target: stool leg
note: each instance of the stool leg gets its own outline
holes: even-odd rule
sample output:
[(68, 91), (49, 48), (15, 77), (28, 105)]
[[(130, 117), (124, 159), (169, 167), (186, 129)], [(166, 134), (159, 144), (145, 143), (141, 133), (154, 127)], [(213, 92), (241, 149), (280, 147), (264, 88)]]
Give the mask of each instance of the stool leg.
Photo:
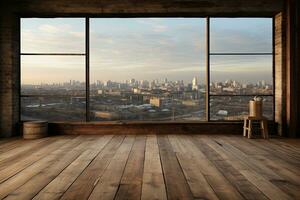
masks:
[(244, 121), (243, 132), (243, 136), (246, 137), (247, 135), (247, 120), (245, 117)]
[(249, 124), (248, 128), (249, 126), (248, 133), (248, 137), (249, 139), (252, 138), (252, 120), (249, 120)]
[(264, 120), (260, 120), (260, 130), (263, 138), (265, 139), (266, 138), (265, 131), (265, 127)]
[(265, 139), (268, 139), (269, 138), (268, 131), (268, 127), (267, 120), (263, 120), (264, 128), (264, 133)]

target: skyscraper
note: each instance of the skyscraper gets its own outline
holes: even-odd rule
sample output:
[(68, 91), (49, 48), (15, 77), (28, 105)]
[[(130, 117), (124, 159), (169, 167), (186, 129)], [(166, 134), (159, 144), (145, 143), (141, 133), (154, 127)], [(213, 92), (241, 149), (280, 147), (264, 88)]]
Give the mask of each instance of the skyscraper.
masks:
[(194, 77), (192, 81), (192, 90), (198, 90), (198, 82), (197, 77)]

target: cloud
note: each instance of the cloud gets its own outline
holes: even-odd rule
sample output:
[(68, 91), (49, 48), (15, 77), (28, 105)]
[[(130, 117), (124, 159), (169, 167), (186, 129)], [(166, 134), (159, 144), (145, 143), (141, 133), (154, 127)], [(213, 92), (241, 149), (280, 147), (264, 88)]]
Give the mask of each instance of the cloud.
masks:
[(220, 29), (216, 29), (211, 32), (211, 51), (216, 52), (233, 52), (231, 53), (240, 52), (272, 52), (272, 37), (267, 30), (263, 30), (251, 31), (253, 32), (242, 30)]
[(153, 31), (156, 32), (160, 32), (158, 33), (162, 32), (166, 32), (167, 30), (167, 26), (161, 25), (156, 25), (154, 26), (153, 27)]
[[(188, 20), (179, 20), (178, 22), (174, 19), (168, 23), (168, 20), (138, 19), (137, 21), (139, 25), (134, 26), (131, 22), (123, 23), (121, 27), (120, 24), (108, 23), (101, 26), (92, 26), (91, 33), (91, 41), (90, 45), (91, 49), (91, 78), (97, 80), (107, 79), (114, 80), (123, 80), (131, 78), (152, 80), (159, 77), (165, 77), (177, 80), (185, 80), (189, 81), (197, 74), (205, 75), (204, 71), (205, 61), (205, 29), (201, 20), (192, 23)], [(54, 26), (47, 24), (42, 24), (39, 29), (22, 29), (22, 52), (77, 52), (84, 53), (85, 49), (84, 29), (81, 31), (71, 26), (60, 25)], [(263, 34), (256, 37), (256, 33), (231, 30), (219, 30), (215, 33), (212, 33), (212, 45), (215, 49), (214, 50), (222, 51), (234, 49), (241, 51), (245, 48), (258, 51), (263, 50), (268, 42)], [(212, 58), (212, 68), (215, 73), (220, 75), (215, 77), (221, 78), (221, 74), (235, 74), (247, 72), (265, 74), (271, 74), (272, 66), (272, 62), (262, 57), (246, 57), (223, 58), (219, 57), (217, 58)], [(35, 64), (35, 58), (26, 62), (28, 66), (39, 68), (43, 68), (43, 63), (48, 66), (44, 68), (46, 72), (52, 73), (51, 70), (67, 69), (69, 70), (60, 70), (61, 74), (66, 74), (66, 79), (72, 76), (74, 67), (74, 77), (78, 77), (77, 71), (84, 71), (84, 63), (79, 65), (72, 61), (72, 57), (69, 57), (67, 62), (56, 58), (52, 61), (53, 57), (36, 62)], [(49, 76), (49, 81), (52, 81)]]
[(39, 30), (43, 32), (50, 33), (57, 33), (61, 31), (58, 27), (52, 25), (46, 24), (42, 24), (44, 25), (39, 26)]
[(85, 35), (84, 31), (75, 30), (72, 26), (66, 25), (53, 26), (53, 25), (44, 24), (40, 25), (38, 29), (22, 29), (21, 36), (21, 51), (24, 53), (35, 53), (39, 52), (48, 53), (58, 53), (62, 52), (73, 53), (73, 52), (84, 53), (85, 49), (85, 41), (84, 37)]

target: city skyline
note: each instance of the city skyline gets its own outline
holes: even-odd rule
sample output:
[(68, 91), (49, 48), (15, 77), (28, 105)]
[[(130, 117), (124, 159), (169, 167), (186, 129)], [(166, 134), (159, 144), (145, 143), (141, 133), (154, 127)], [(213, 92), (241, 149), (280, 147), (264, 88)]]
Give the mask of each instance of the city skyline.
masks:
[[(199, 82), (204, 84), (205, 76), (205, 18), (147, 18), (111, 19), (91, 18), (90, 23), (90, 82), (100, 79), (120, 81), (134, 76), (138, 79), (160, 79), (167, 77), (171, 80), (188, 80), (196, 75), (200, 77)], [(84, 53), (85, 47), (84, 19), (78, 18), (70, 18), (40, 19), (21, 19), (21, 53), (50, 53), (55, 52)], [(218, 52), (228, 52), (229, 50), (239, 52), (272, 52), (272, 20), (268, 18), (241, 19), (211, 18), (211, 51)], [(85, 81), (85, 56), (21, 56), (22, 83), (27, 84), (45, 82), (49, 83), (55, 80), (60, 82), (71, 79)], [(248, 82), (256, 82), (260, 80), (272, 81), (272, 56), (249, 56), (229, 57), (211, 56), (211, 78), (214, 82), (229, 79), (244, 80)]]
[[(166, 80), (168, 80), (168, 83), (172, 83), (181, 82), (185, 84), (193, 84), (193, 79), (196, 78), (197, 78), (198, 85), (203, 85), (207, 84), (205, 83), (200, 82), (199, 78), (195, 76), (193, 78), (186, 82), (183, 80), (170, 80), (166, 78), (160, 79), (152, 79), (148, 80), (144, 79), (140, 80), (138, 79), (132, 78), (125, 80), (118, 81), (116, 80), (97, 80), (93, 82), (90, 82), (90, 85), (96, 84), (100, 82), (100, 83), (111, 82), (124, 84), (128, 83), (131, 79), (133, 79), (138, 83), (145, 81), (149, 82), (150, 83), (156, 81), (159, 83), (163, 83)], [(22, 85), (56, 85), (70, 83), (77, 83), (84, 84), (85, 86), (85, 81), (75, 80), (70, 79), (62, 82), (42, 82), (35, 84), (22, 83)], [(232, 79), (225, 79), (227, 80), (217, 81), (211, 81), (210, 84), (217, 83), (224, 83), (230, 81), (235, 81), (240, 84), (252, 84), (254, 85), (258, 83), (259, 82), (263, 82), (266, 84), (272, 85), (274, 83), (270, 82), (269, 82), (263, 79), (261, 79), (255, 82), (256, 81), (250, 82), (242, 82)]]

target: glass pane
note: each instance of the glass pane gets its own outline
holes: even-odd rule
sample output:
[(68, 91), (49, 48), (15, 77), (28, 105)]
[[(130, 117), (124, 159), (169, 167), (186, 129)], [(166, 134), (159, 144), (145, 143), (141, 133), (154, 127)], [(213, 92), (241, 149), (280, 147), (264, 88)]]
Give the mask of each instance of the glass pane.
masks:
[[(254, 98), (253, 97), (245, 96), (211, 96), (210, 99), (210, 116), (211, 120), (242, 120), (244, 116), (247, 116), (249, 112), (249, 101)], [(263, 98), (263, 115), (272, 121), (273, 117), (273, 97), (271, 96), (266, 96), (261, 98)]]
[(85, 18), (21, 18), (21, 53), (85, 53)]
[(91, 65), (90, 69), (91, 73), (91, 103), (92, 119), (97, 121), (114, 120), (203, 120), (205, 107), (205, 92), (204, 88), (205, 76), (205, 20), (201, 18), (154, 18), (118, 19), (90, 19), (91, 45)]
[(22, 120), (29, 119), (43, 119), (51, 121), (70, 120), (78, 120), (80, 121), (85, 119), (85, 62), (85, 56), (21, 56), (21, 95), (33, 95), (36, 97), (27, 97), (22, 98), (22, 108), (21, 112)]
[(27, 97), (21, 97), (21, 120), (38, 120), (59, 121), (85, 121), (85, 103), (86, 105), (85, 97), (79, 96), (74, 96), (74, 97), (66, 95), (66, 96), (59, 96)]
[(21, 56), (21, 94), (32, 95), (60, 95), (64, 94), (73, 95), (85, 95), (85, 56)]
[(210, 62), (211, 60), (210, 69), (211, 80), (210, 87), (210, 94), (251, 94), (257, 94), (266, 95), (273, 94), (273, 67), (272, 56), (267, 56), (210, 56)]
[(210, 18), (210, 49), (211, 53), (222, 53), (226, 52), (235, 53), (245, 53), (250, 52), (254, 53), (257, 52), (272, 53), (272, 18)]

